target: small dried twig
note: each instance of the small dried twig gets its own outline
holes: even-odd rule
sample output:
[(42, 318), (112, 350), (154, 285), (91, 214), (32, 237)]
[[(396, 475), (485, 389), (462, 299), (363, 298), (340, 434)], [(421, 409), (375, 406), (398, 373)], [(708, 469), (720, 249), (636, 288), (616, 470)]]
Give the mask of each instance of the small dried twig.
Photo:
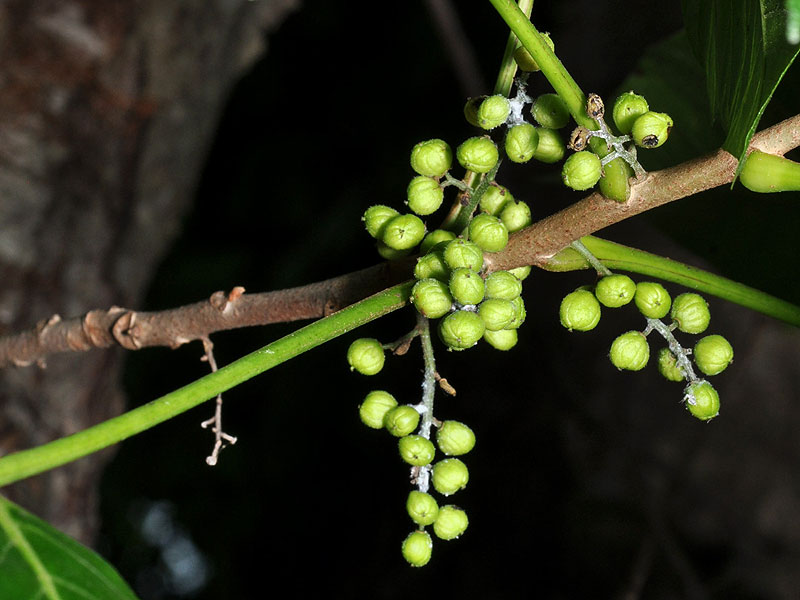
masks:
[[(237, 438), (225, 433), (222, 429), (222, 396), (220, 393), (216, 398), (216, 404), (214, 416), (207, 420), (201, 423), (201, 427), (205, 429), (212, 425), (212, 430), (215, 435), (215, 443), (212, 452), (206, 459), (207, 464), (212, 466), (217, 463), (219, 453), (225, 446), (225, 442), (231, 445), (236, 444)], [(208, 337), (203, 337), (202, 341), (204, 348), (205, 354), (202, 359), (208, 362), (213, 373), (217, 371), (217, 365), (213, 353), (213, 344)], [(245, 290), (241, 289), (240, 295)], [(231, 292), (231, 297), (236, 290)]]

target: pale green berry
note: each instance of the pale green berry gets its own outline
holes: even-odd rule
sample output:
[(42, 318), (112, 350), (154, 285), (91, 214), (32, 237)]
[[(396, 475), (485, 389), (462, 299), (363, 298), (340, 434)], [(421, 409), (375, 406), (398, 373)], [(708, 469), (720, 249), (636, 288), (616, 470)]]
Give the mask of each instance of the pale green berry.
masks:
[(499, 159), (499, 153), (497, 148), (493, 141), (487, 137), (473, 137), (468, 139), (457, 148), (456, 155), (458, 162), (466, 169), (478, 173), (487, 173), (496, 165)]
[(506, 154), (511, 161), (517, 163), (524, 163), (529, 161), (534, 155), (538, 146), (538, 133), (535, 127), (527, 122), (509, 127), (505, 140), (505, 150)]
[(480, 105), (477, 112), (477, 118), (478, 126), (486, 130), (491, 130), (503, 124), (509, 116), (511, 107), (508, 99), (505, 96), (497, 94), (486, 98)]
[(441, 206), (444, 197), (444, 193), (443, 189), (436, 180), (425, 176), (419, 175), (412, 179), (407, 188), (407, 204), (410, 209), (418, 215), (428, 215), (433, 213)]
[(534, 154), (534, 159), (547, 164), (553, 164), (562, 160), (566, 152), (566, 144), (562, 136), (557, 130), (546, 128), (537, 128), (538, 138), (538, 142), (536, 150)]
[(639, 282), (636, 287), (636, 291), (634, 295), (634, 303), (640, 311), (645, 317), (656, 319), (660, 319), (668, 314), (671, 306), (671, 297), (665, 288), (660, 284), (653, 282)]
[(465, 118), (469, 124), (476, 127), (480, 127), (478, 120), (478, 111), (481, 104), (489, 96), (483, 95), (469, 98), (464, 107), (464, 114)]
[(347, 360), (351, 367), (351, 371), (355, 370), (364, 375), (372, 375), (376, 374), (382, 370), (385, 360), (384, 351), (379, 341), (373, 338), (361, 338), (354, 341), (349, 347), (347, 353)]
[(703, 380), (699, 380), (691, 383), (687, 386), (685, 399), (687, 409), (692, 415), (701, 420), (707, 421), (719, 415), (720, 401), (718, 393), (714, 387), (708, 382)]
[(414, 407), (407, 405), (401, 405), (389, 410), (384, 417), (384, 426), (390, 434), (396, 437), (401, 437), (409, 435), (417, 428), (420, 418), (419, 412)]
[(670, 116), (665, 113), (661, 113), (649, 111), (637, 117), (632, 126), (631, 135), (636, 145), (643, 148), (657, 148), (666, 142), (670, 131), (673, 125), (673, 121)]
[[(540, 70), (540, 68), (529, 52), (522, 45), (514, 51), (514, 58), (520, 70), (524, 72), (535, 72)], [(554, 43), (548, 33), (541, 33), (542, 36), (551, 50), (554, 50)]]
[(667, 348), (663, 348), (659, 351), (658, 362), (658, 369), (662, 376), (671, 381), (682, 381), (686, 378), (678, 365), (675, 355)]
[(456, 239), (457, 236), (453, 232), (442, 229), (437, 229), (430, 232), (424, 237), (419, 249), (421, 254), (425, 254), (438, 244)]
[(411, 301), (417, 310), (422, 316), (432, 319), (440, 318), (451, 311), (453, 303), (453, 299), (450, 293), (448, 285), (443, 282), (433, 278), (428, 278), (417, 281), (412, 290)]
[(453, 270), (450, 277), (449, 286), (450, 292), (453, 298), (462, 305), (475, 305), (479, 303), (483, 300), (485, 293), (485, 284), (481, 276), (471, 269), (462, 267)]
[(468, 519), (465, 511), (453, 505), (446, 505), (440, 508), (439, 513), (433, 524), (433, 529), (436, 536), (443, 540), (450, 540), (455, 539), (464, 533), (468, 526)]
[(381, 239), (387, 246), (396, 250), (408, 250), (418, 245), (424, 237), (425, 233), (425, 226), (421, 219), (415, 215), (409, 214), (397, 216), (388, 221), (384, 226)]
[(411, 532), (402, 543), (402, 555), (409, 564), (414, 567), (421, 567), (425, 565), (430, 561), (432, 553), (432, 540), (430, 534), (423, 530), (420, 530)]
[(506, 204), (514, 200), (513, 196), (505, 187), (497, 185), (490, 185), (481, 197), (479, 204), (480, 210), (493, 216), (498, 216)]
[(384, 427), (384, 421), (386, 413), (397, 406), (397, 401), (392, 394), (382, 390), (377, 390), (369, 392), (359, 407), (359, 415), (363, 423), (369, 427), (375, 429), (380, 429)]
[(630, 277), (620, 274), (614, 274), (601, 278), (598, 282), (595, 288), (595, 295), (599, 302), (605, 306), (613, 308), (624, 306), (633, 300), (636, 289), (636, 284)]
[(601, 315), (601, 308), (599, 303), (595, 296), (590, 291), (583, 289), (579, 289), (565, 296), (561, 303), (559, 313), (561, 324), (570, 331), (588, 331), (596, 327), (599, 322)]
[(468, 453), (475, 446), (475, 436), (473, 431), (466, 425), (460, 422), (451, 420), (447, 420), (442, 423), (436, 434), (437, 445), (444, 454), (450, 456), (458, 456)]
[(521, 295), (522, 289), (522, 282), (514, 275), (508, 271), (496, 271), (489, 274), (485, 280), (485, 298), (495, 298), (509, 300), (513, 300)]
[(406, 504), (407, 511), (412, 520), (417, 524), (424, 527), (432, 524), (436, 519), (439, 512), (439, 508), (437, 502), (430, 494), (416, 490), (414, 490), (409, 493)]
[(602, 174), (602, 168), (600, 158), (595, 154), (589, 151), (583, 150), (583, 151), (573, 153), (565, 162), (562, 168), (562, 181), (566, 186), (578, 191), (583, 191), (592, 188), (599, 180)]
[(519, 296), (511, 301), (515, 308), (516, 312), (516, 317), (513, 322), (509, 325), (507, 329), (518, 329), (522, 325), (525, 320), (526, 316), (526, 311), (525, 307), (524, 302), (521, 296)]
[(376, 244), (376, 248), (379, 254), (383, 259), (391, 261), (403, 258), (409, 255), (411, 251), (410, 249), (397, 249), (387, 246), (382, 240), (378, 240)]
[(399, 212), (393, 208), (383, 205), (376, 205), (368, 208), (363, 215), (362, 220), (365, 224), (367, 231), (372, 237), (377, 239), (381, 237), (385, 226), (391, 219), (399, 215)]
[(468, 228), (469, 239), (480, 247), (484, 252), (497, 252), (503, 249), (507, 245), (509, 233), (504, 223), (497, 217), (482, 213), (474, 217), (470, 222)]
[(645, 337), (640, 331), (630, 331), (617, 337), (612, 343), (609, 356), (611, 361), (614, 366), (621, 370), (626, 370), (637, 371), (643, 369), (646, 365), (649, 359), (649, 346)]
[(512, 274), (516, 277), (521, 281), (523, 281), (530, 275), (532, 268), (529, 264), (524, 266), (515, 268), (509, 270), (508, 272)]
[(710, 321), (710, 311), (706, 300), (701, 296), (695, 293), (682, 293), (676, 297), (672, 303), (670, 315), (673, 320), (677, 323), (679, 330), (686, 333), (695, 334), (701, 333), (707, 329)]
[(420, 175), (431, 177), (441, 177), (449, 170), (452, 164), (452, 151), (449, 145), (444, 141), (440, 139), (433, 139), (417, 143), (412, 150), (410, 160), (412, 169)]
[(452, 350), (463, 350), (474, 346), (481, 338), (485, 331), (485, 326), (483, 321), (477, 313), (466, 311), (455, 311), (444, 317), (439, 323), (439, 334), (443, 342)]
[(469, 473), (467, 467), (460, 459), (454, 458), (448, 458), (438, 462), (433, 466), (431, 479), (434, 489), (444, 496), (448, 496), (462, 489), (467, 485), (469, 478)]
[(407, 463), (413, 466), (424, 466), (430, 464), (435, 454), (435, 447), (431, 441), (419, 435), (408, 435), (398, 439), (398, 448), (402, 459)]
[(754, 149), (747, 157), (740, 174), (740, 181), (749, 190), (759, 193), (769, 193), (787, 191), (800, 191), (800, 164), (782, 156), (768, 154)]
[(733, 359), (733, 348), (726, 338), (717, 334), (704, 337), (698, 341), (694, 348), (693, 354), (693, 358), (699, 369), (705, 374), (711, 376), (719, 374), (726, 369)]
[(483, 252), (478, 245), (473, 242), (461, 239), (455, 239), (447, 244), (444, 249), (443, 254), (444, 261), (451, 269), (462, 268), (468, 268), (476, 272), (480, 271), (483, 265)]
[(543, 127), (551, 129), (560, 129), (567, 125), (571, 116), (565, 103), (558, 94), (550, 93), (540, 95), (535, 99), (531, 107), (531, 113), (534, 119)]
[(606, 198), (621, 203), (626, 202), (630, 195), (630, 186), (629, 179), (633, 173), (633, 169), (621, 158), (616, 158), (604, 165), (604, 174), (600, 179), (598, 185), (598, 191)]
[(499, 216), (509, 233), (514, 233), (532, 224), (532, 217), (530, 208), (528, 204), (522, 201), (514, 201), (506, 203)]
[(506, 351), (514, 347), (518, 341), (517, 329), (505, 329), (498, 331), (485, 331), (483, 338), (486, 342), (497, 350)]
[(442, 251), (430, 251), (418, 259), (414, 269), (414, 276), (418, 279), (434, 278), (445, 282), (449, 281), (450, 271), (450, 267), (445, 263)]
[(614, 123), (621, 134), (629, 134), (636, 119), (650, 110), (646, 99), (643, 96), (636, 94), (632, 91), (628, 91), (618, 96), (614, 104), (612, 114)]
[(515, 306), (513, 302), (509, 300), (499, 299), (486, 299), (479, 305), (478, 312), (484, 322), (486, 330), (493, 331), (508, 329), (515, 320), (517, 315)]

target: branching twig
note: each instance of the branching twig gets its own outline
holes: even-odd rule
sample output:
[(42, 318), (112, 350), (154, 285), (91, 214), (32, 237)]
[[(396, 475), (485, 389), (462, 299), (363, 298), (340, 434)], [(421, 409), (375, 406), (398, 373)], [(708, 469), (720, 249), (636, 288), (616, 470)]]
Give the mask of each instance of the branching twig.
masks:
[[(207, 464), (211, 466), (216, 465), (219, 453), (226, 442), (232, 445), (236, 443), (237, 438), (225, 433), (222, 428), (222, 394), (218, 394), (216, 398), (216, 404), (214, 416), (201, 423), (201, 427), (205, 429), (211, 425), (215, 436), (215, 443), (212, 452), (206, 459)], [(213, 344), (207, 336), (202, 339), (205, 353), (203, 358), (208, 362), (213, 373), (218, 370), (213, 353)]]

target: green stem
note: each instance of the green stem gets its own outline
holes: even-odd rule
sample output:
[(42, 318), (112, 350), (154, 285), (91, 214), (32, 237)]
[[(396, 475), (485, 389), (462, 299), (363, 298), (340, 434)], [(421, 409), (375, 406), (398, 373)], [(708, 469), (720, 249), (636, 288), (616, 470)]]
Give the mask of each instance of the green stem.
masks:
[(479, 183), (470, 194), (468, 204), (462, 206), (457, 216), (448, 229), (460, 236), (469, 224), (475, 209), (478, 205), (481, 198), (495, 178), (502, 161), (498, 160), (494, 167), (488, 172), (484, 176)]
[[(508, 97), (510, 93), (517, 70), (517, 64), (512, 55), (518, 46), (518, 38), (512, 31), (509, 35), (494, 90), (494, 94), (500, 94)], [(533, 4), (533, 0), (520, 0), (518, 6), (526, 17), (530, 16)]]
[(408, 281), (376, 294), (329, 316), (310, 324), (183, 387), (133, 410), (82, 431), (31, 449), (13, 453), (0, 459), (0, 487), (67, 463), (114, 444), (178, 415), (259, 374), (351, 330), (400, 308), (407, 303), (414, 282)]

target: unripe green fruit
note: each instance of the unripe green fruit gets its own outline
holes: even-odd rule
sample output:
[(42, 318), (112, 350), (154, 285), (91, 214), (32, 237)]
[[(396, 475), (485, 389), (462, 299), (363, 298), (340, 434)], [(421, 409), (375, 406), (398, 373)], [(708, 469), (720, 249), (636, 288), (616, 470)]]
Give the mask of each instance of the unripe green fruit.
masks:
[(475, 305), (479, 303), (483, 300), (485, 293), (485, 284), (483, 279), (473, 270), (466, 268), (459, 268), (453, 270), (450, 277), (449, 286), (450, 292), (453, 298), (462, 305)]
[(660, 319), (667, 315), (671, 306), (671, 297), (665, 288), (660, 284), (653, 282), (639, 282), (636, 287), (636, 291), (634, 295), (634, 302), (642, 314), (646, 317), (656, 319)]
[(603, 174), (598, 183), (598, 190), (604, 197), (621, 203), (627, 201), (630, 195), (630, 186), (629, 179), (633, 172), (630, 166), (621, 158), (616, 158), (605, 165)]
[(566, 145), (560, 133), (554, 129), (544, 128), (537, 128), (538, 138), (538, 142), (536, 150), (534, 154), (534, 159), (547, 164), (553, 164), (562, 160), (566, 152)]
[(517, 163), (524, 163), (529, 161), (534, 155), (538, 146), (538, 133), (535, 127), (528, 123), (523, 123), (509, 128), (505, 140), (505, 150), (506, 154), (511, 161)]
[(469, 124), (476, 127), (480, 127), (478, 120), (478, 111), (480, 106), (488, 96), (484, 95), (469, 98), (464, 107), (464, 114), (465, 118)]
[(465, 511), (453, 505), (447, 505), (440, 508), (437, 518), (433, 524), (434, 534), (441, 539), (446, 540), (451, 540), (457, 538), (464, 533), (468, 526), (468, 519)]
[(569, 111), (564, 101), (557, 94), (551, 93), (541, 95), (535, 99), (531, 107), (531, 113), (534, 119), (543, 127), (550, 129), (559, 129), (567, 125), (569, 121), (570, 115)]
[(449, 282), (450, 268), (445, 262), (443, 256), (443, 252), (434, 250), (420, 257), (415, 265), (414, 274), (415, 278), (420, 280), (428, 278), (434, 278), (445, 282)]
[(522, 291), (522, 282), (514, 275), (508, 271), (496, 271), (489, 274), (485, 280), (485, 297), (495, 299), (513, 300), (519, 297)]
[(425, 233), (425, 226), (421, 219), (415, 215), (409, 214), (397, 216), (387, 222), (384, 226), (381, 239), (387, 246), (396, 250), (408, 250), (414, 247), (420, 243), (424, 237)]
[(524, 266), (511, 269), (508, 272), (512, 274), (516, 277), (521, 281), (523, 281), (531, 274), (532, 267), (528, 265)]
[(417, 524), (424, 527), (433, 523), (436, 519), (439, 512), (439, 508), (435, 499), (430, 494), (420, 491), (414, 490), (409, 493), (406, 505), (407, 511), (412, 520)]
[(351, 371), (355, 370), (364, 375), (374, 375), (381, 371), (383, 367), (385, 359), (383, 348), (378, 340), (373, 338), (361, 338), (352, 342), (347, 352), (347, 360), (351, 367)]
[(421, 567), (427, 564), (430, 560), (432, 553), (432, 540), (430, 534), (422, 530), (418, 530), (409, 534), (402, 544), (402, 555), (411, 566), (416, 567)]
[(614, 104), (612, 115), (614, 123), (621, 134), (629, 134), (636, 119), (650, 110), (646, 100), (643, 96), (636, 94), (632, 91), (628, 91), (618, 96)]
[(460, 422), (451, 420), (445, 420), (437, 432), (436, 437), (437, 444), (439, 448), (445, 455), (452, 456), (458, 456), (468, 453), (475, 446), (475, 436), (473, 431), (466, 425)]
[(675, 298), (672, 304), (670, 316), (678, 325), (678, 329), (683, 332), (693, 334), (697, 334), (706, 330), (710, 322), (710, 312), (706, 300), (701, 296), (695, 293), (682, 293)]
[(369, 393), (359, 407), (359, 415), (363, 423), (369, 427), (375, 429), (380, 429), (384, 427), (385, 414), (398, 405), (397, 400), (388, 392), (380, 390), (376, 390)]
[(485, 331), (485, 326), (483, 321), (477, 313), (466, 311), (456, 311), (444, 317), (439, 323), (439, 334), (443, 342), (452, 350), (463, 350), (474, 346), (481, 338)]
[(566, 186), (578, 191), (582, 191), (592, 188), (600, 179), (602, 172), (601, 160), (597, 155), (589, 151), (584, 150), (573, 154), (565, 161), (562, 170), (562, 181)]
[(685, 379), (684, 375), (678, 366), (676, 356), (667, 348), (663, 348), (659, 351), (658, 362), (658, 368), (660, 373), (668, 380), (677, 382)]
[(481, 197), (479, 204), (480, 210), (493, 216), (498, 216), (507, 203), (514, 200), (512, 194), (504, 187), (497, 185), (490, 185)]
[(506, 329), (518, 329), (522, 325), (525, 320), (526, 316), (526, 311), (525, 307), (524, 302), (521, 296), (519, 296), (511, 301), (515, 308), (516, 312), (516, 317), (512, 323)]
[(474, 217), (470, 222), (468, 227), (469, 239), (480, 247), (484, 252), (497, 252), (503, 249), (507, 245), (509, 233), (504, 223), (499, 218), (483, 213)]
[(448, 285), (434, 278), (426, 278), (417, 282), (412, 289), (411, 300), (418, 312), (423, 316), (430, 319), (440, 318), (451, 311), (453, 303), (453, 299), (450, 293)]
[(390, 434), (396, 437), (401, 437), (409, 435), (417, 428), (420, 418), (418, 411), (414, 407), (407, 405), (402, 405), (389, 410), (386, 414), (384, 420), (384, 426)]
[(611, 346), (609, 357), (613, 365), (619, 369), (624, 370), (638, 371), (645, 367), (649, 359), (649, 346), (645, 337), (640, 331), (630, 331), (621, 335), (615, 339)]
[[(529, 52), (522, 45), (514, 51), (514, 58), (520, 70), (527, 72), (535, 72), (540, 70), (540, 68)], [(549, 47), (554, 51), (554, 43), (548, 33), (541, 33), (542, 36)]]
[(486, 330), (493, 331), (501, 330), (509, 328), (516, 318), (516, 309), (513, 302), (509, 300), (497, 299), (487, 299), (482, 302), (478, 309), (478, 313), (485, 323)]
[(559, 313), (561, 324), (570, 331), (576, 330), (581, 331), (588, 331), (594, 328), (599, 322), (601, 315), (601, 308), (599, 303), (595, 296), (590, 291), (583, 289), (579, 289), (566, 295), (561, 303)]
[(508, 202), (500, 213), (500, 218), (510, 234), (522, 229), (532, 224), (531, 210), (528, 204), (522, 201)]
[(686, 389), (686, 405), (687, 409), (692, 415), (701, 420), (707, 421), (715, 417), (719, 414), (720, 402), (718, 393), (714, 387), (706, 381), (701, 380), (689, 384)]
[(431, 177), (441, 177), (449, 170), (452, 164), (452, 151), (449, 145), (441, 139), (433, 139), (417, 143), (412, 150), (410, 160), (412, 169), (420, 175)]
[(504, 124), (510, 113), (510, 102), (505, 96), (497, 94), (486, 98), (480, 105), (477, 112), (477, 120), (478, 126), (486, 130), (490, 130)]
[(468, 268), (476, 272), (480, 271), (483, 265), (483, 252), (477, 244), (463, 239), (456, 239), (447, 244), (444, 249), (443, 254), (444, 261), (451, 269), (464, 268)]
[(630, 277), (620, 274), (614, 274), (601, 278), (598, 282), (595, 289), (595, 295), (599, 302), (605, 306), (613, 308), (624, 306), (633, 300), (636, 289), (636, 284)]
[(484, 340), (497, 350), (506, 351), (514, 347), (518, 341), (517, 329), (505, 329), (498, 331), (485, 331), (483, 336)]
[(444, 191), (437, 181), (429, 177), (420, 175), (413, 178), (409, 184), (407, 190), (407, 204), (412, 211), (418, 215), (428, 215), (433, 213), (441, 206), (444, 196)]
[(478, 173), (487, 173), (496, 165), (499, 159), (499, 153), (497, 148), (493, 141), (487, 137), (472, 137), (463, 142), (457, 149), (456, 154), (458, 161), (465, 169)]
[(448, 496), (462, 489), (467, 485), (469, 478), (469, 473), (467, 467), (460, 459), (454, 458), (448, 458), (438, 462), (433, 466), (431, 479), (434, 489), (444, 496)]
[(740, 181), (747, 189), (759, 193), (768, 193), (786, 191), (800, 191), (800, 164), (784, 157), (754, 150), (747, 157), (740, 174)]
[(407, 463), (413, 466), (424, 466), (430, 464), (435, 454), (435, 447), (431, 441), (419, 435), (408, 435), (398, 439), (398, 448), (402, 459)]
[(693, 355), (694, 360), (700, 370), (705, 374), (711, 376), (719, 374), (726, 369), (728, 365), (732, 362), (734, 353), (731, 344), (722, 335), (710, 335), (704, 337), (698, 341), (694, 348)]
[(634, 122), (631, 131), (631, 135), (636, 145), (645, 148), (657, 148), (666, 142), (670, 131), (673, 125), (673, 120), (665, 113), (660, 113), (648, 111), (637, 118)]
[(440, 243), (450, 241), (456, 239), (455, 233), (442, 229), (437, 229), (428, 233), (424, 238), (419, 249), (421, 254), (426, 254), (436, 245)]
[(380, 256), (384, 259), (389, 261), (401, 259), (409, 255), (411, 251), (410, 249), (404, 249), (400, 250), (387, 246), (382, 240), (378, 240), (376, 244), (376, 248)]
[(365, 224), (367, 231), (372, 237), (377, 239), (381, 237), (385, 226), (390, 220), (399, 215), (399, 212), (393, 208), (383, 205), (376, 205), (368, 208), (363, 215), (362, 220)]

